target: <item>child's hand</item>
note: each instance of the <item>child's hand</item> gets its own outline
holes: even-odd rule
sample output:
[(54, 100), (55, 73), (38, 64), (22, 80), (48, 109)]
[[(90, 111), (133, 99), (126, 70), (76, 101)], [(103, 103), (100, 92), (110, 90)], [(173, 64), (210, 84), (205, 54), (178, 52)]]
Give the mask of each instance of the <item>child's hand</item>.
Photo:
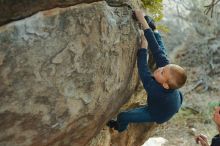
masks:
[(196, 143), (201, 145), (202, 146), (209, 146), (207, 138), (207, 136), (201, 134), (197, 136), (196, 135), (195, 141), (196, 139)]
[(144, 17), (144, 13), (140, 10), (136, 10), (134, 11), (135, 13), (136, 19), (141, 23), (144, 29), (150, 28), (149, 27), (149, 26)]
[(148, 43), (144, 35), (143, 30), (141, 33), (141, 48), (143, 48), (147, 49), (148, 47)]

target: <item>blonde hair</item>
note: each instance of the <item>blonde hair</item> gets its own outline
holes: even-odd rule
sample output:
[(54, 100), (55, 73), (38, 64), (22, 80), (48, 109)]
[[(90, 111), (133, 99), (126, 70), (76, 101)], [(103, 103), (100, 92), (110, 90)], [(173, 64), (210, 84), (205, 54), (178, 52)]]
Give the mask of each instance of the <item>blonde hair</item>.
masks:
[(168, 84), (170, 89), (177, 89), (182, 87), (185, 83), (187, 79), (187, 75), (185, 70), (181, 67), (177, 65), (171, 65), (170, 68), (170, 72), (172, 77), (169, 81), (168, 79)]

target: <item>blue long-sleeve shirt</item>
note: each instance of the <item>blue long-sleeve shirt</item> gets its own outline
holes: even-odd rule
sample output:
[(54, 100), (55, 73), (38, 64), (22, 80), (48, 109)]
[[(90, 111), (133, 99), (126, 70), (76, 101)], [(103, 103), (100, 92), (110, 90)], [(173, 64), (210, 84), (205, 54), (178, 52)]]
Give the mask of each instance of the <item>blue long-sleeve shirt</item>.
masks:
[[(148, 105), (152, 118), (158, 123), (162, 123), (167, 121), (176, 113), (177, 113), (182, 103), (182, 96), (181, 92), (175, 89), (166, 89), (155, 80), (151, 73), (147, 64), (147, 49), (143, 48), (140, 48), (138, 52), (138, 59), (137, 57), (138, 69), (139, 75), (143, 84), (145, 90), (147, 91), (148, 95)], [(145, 31), (144, 29), (144, 34), (148, 42), (148, 47), (151, 51), (155, 61), (157, 67), (161, 67), (165, 66), (169, 63), (162, 40), (159, 34), (157, 33), (154, 34), (151, 29), (146, 29)]]

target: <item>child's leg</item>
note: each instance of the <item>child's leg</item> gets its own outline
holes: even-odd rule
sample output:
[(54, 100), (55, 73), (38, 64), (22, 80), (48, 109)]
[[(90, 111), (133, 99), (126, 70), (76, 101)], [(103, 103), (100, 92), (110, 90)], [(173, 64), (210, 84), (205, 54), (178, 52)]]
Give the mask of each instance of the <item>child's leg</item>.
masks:
[(147, 106), (143, 106), (145, 107), (136, 108), (128, 111), (122, 112), (117, 116), (117, 121), (118, 125), (117, 130), (120, 132), (124, 131), (127, 127), (129, 123), (135, 123), (150, 122), (154, 122), (154, 121), (151, 117), (149, 113), (149, 110)]

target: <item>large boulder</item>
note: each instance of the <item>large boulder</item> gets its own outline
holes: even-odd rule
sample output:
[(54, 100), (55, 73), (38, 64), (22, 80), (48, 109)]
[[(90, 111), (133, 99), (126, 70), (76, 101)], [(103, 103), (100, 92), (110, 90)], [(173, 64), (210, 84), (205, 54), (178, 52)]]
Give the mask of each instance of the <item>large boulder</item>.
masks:
[(84, 145), (103, 128), (105, 124), (111, 117), (117, 113), (120, 107), (128, 100), (138, 84), (138, 77), (136, 68), (134, 68), (136, 61), (136, 54), (138, 46), (138, 34), (137, 27), (131, 16), (131, 10), (127, 7), (109, 7), (105, 1), (88, 4), (80, 4), (72, 7), (51, 9), (51, 10), (40, 12), (28, 18), (5, 25), (0, 28), (0, 125), (0, 146), (80, 146)]

